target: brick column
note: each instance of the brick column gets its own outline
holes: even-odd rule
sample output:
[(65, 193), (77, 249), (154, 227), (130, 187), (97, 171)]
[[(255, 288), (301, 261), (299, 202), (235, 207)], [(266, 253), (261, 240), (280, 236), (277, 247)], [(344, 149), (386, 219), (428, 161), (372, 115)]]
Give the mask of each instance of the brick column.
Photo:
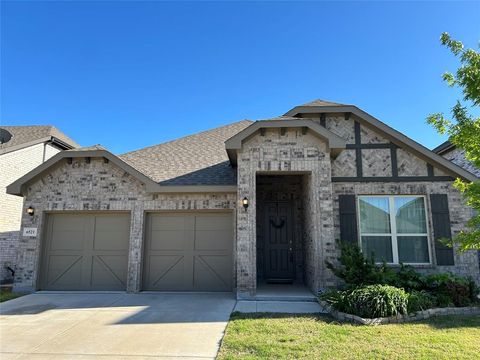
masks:
[(142, 269), (143, 247), (143, 242), (144, 238), (143, 233), (145, 215), (143, 202), (138, 202), (133, 207), (131, 212), (130, 235), (130, 239), (128, 259), (127, 291), (128, 292), (139, 292), (141, 289), (141, 275)]

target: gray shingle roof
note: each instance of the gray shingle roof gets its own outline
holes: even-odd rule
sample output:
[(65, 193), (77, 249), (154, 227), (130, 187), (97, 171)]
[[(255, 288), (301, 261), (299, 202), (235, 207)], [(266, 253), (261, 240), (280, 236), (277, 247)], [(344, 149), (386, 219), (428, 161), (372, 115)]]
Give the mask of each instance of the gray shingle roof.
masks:
[(310, 102), (300, 105), (301, 106), (343, 106), (346, 104), (342, 104), (328, 101), (320, 99), (317, 99)]
[(62, 132), (53, 126), (35, 125), (31, 126), (0, 126), (0, 129), (4, 130), (2, 136), (3, 139), (8, 133), (12, 135), (8, 141), (0, 143), (0, 151), (8, 151), (9, 148), (20, 148), (24, 145), (32, 144), (38, 141), (46, 140), (53, 137), (63, 142), (72, 147), (77, 147), (81, 146), (67, 136)]
[(231, 167), (225, 148), (225, 141), (253, 123), (248, 120), (238, 122), (164, 143), (120, 155), (119, 157), (133, 167), (162, 185), (236, 185), (236, 170)]

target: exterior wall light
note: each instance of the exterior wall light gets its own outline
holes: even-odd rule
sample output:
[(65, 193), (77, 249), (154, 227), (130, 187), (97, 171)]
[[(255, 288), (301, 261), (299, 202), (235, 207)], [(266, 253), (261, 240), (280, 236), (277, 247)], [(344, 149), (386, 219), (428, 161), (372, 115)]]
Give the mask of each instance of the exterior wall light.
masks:
[(245, 210), (246, 212), (249, 205), (249, 201), (247, 197), (244, 197), (242, 201), (242, 204)]
[(34, 208), (30, 206), (26, 209), (26, 213), (31, 216), (35, 215), (34, 214)]

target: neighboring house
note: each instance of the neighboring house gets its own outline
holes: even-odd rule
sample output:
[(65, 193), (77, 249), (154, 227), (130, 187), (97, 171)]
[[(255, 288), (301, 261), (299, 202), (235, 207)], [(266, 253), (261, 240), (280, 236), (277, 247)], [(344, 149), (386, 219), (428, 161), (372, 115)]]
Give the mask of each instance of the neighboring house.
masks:
[(480, 169), (476, 167), (469, 161), (465, 157), (465, 150), (459, 149), (448, 140), (437, 147), (432, 150), (432, 151), (441, 156), (449, 160), (480, 178)]
[(32, 170), (62, 150), (67, 150), (79, 146), (77, 144), (53, 126), (0, 126), (0, 244), (0, 282), (11, 281), (11, 273), (7, 268), (7, 266), (14, 270), (16, 264), (17, 250), (22, 213), (23, 199), (6, 193), (6, 186)]
[[(447, 141), (432, 150), (434, 152), (449, 160), (480, 178), (480, 169), (476, 167), (469, 161), (465, 157), (465, 150), (459, 149), (449, 141)], [(478, 255), (479, 265), (480, 263), (480, 249)]]
[[(59, 153), (8, 187), (8, 193), (25, 197), (22, 228), (34, 234), (21, 237), (15, 283), (18, 290), (90, 290), (235, 291), (238, 298), (255, 298), (257, 289), (268, 283), (304, 284), (314, 292), (337, 285), (337, 280), (324, 264), (326, 260), (335, 261), (338, 255), (337, 238), (360, 245), (365, 252), (396, 266), (401, 262), (411, 264), (423, 272), (451, 271), (458, 274), (471, 276), (480, 283), (479, 266), (475, 252), (460, 253), (442, 245), (437, 239), (452, 236), (463, 229), (471, 211), (464, 206), (461, 194), (451, 185), (457, 176), (474, 182), (474, 175), (431, 151), (354, 106), (317, 100), (291, 109), (284, 116), (260, 121), (242, 121), (158, 145), (116, 156), (100, 146), (71, 150)], [(34, 211), (33, 216), (26, 213), (27, 207)]]

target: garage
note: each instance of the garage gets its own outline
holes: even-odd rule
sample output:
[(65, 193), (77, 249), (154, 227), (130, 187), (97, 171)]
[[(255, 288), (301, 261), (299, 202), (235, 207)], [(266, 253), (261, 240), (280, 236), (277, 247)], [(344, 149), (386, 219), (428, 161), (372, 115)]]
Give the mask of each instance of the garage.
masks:
[(46, 243), (43, 251), (40, 281), (40, 288), (47, 290), (125, 290), (126, 286), (130, 227), (130, 213), (75, 213), (71, 214), (63, 213), (47, 214), (46, 225)]
[(172, 291), (232, 291), (233, 267), (232, 259), (233, 243), (233, 219), (231, 213), (151, 213), (147, 215), (146, 225), (143, 290)]

